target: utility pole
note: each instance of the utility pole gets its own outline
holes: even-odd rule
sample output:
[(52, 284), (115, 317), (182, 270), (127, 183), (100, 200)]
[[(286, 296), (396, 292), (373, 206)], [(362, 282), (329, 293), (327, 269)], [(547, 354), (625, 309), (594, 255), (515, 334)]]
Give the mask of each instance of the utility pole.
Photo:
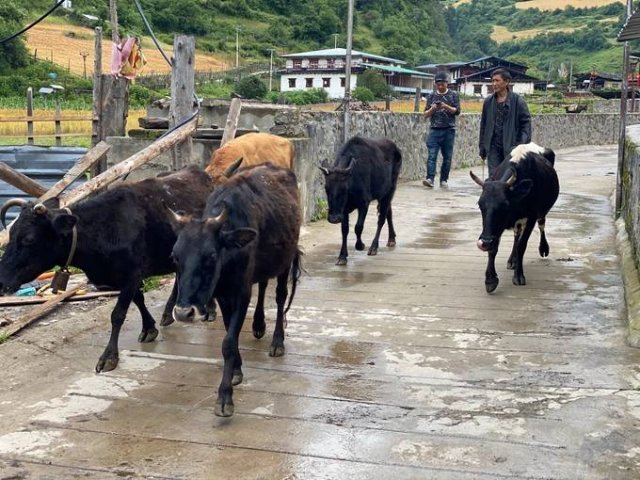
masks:
[(344, 106), (344, 140), (345, 142), (349, 139), (350, 115), (349, 111), (350, 105), (350, 98), (351, 94), (350, 89), (351, 65), (352, 45), (353, 23), (354, 0), (348, 0), (348, 12), (347, 35), (347, 42), (345, 68), (345, 90), (343, 107)]
[(271, 48), (267, 50), (271, 51), (270, 52), (270, 59), (269, 78), (269, 92), (273, 91), (272, 90), (272, 82), (273, 62), (273, 53), (275, 49)]
[(334, 48), (337, 48), (337, 40), (339, 35), (340, 34), (336, 33), (332, 35), (334, 35)]
[(239, 31), (241, 30), (240, 26), (237, 26), (235, 27), (236, 31), (236, 69), (240, 68), (239, 67)]
[(86, 61), (87, 58), (89, 54), (87, 51), (83, 50), (79, 51), (80, 55), (83, 59), (83, 78), (85, 79), (87, 78)]

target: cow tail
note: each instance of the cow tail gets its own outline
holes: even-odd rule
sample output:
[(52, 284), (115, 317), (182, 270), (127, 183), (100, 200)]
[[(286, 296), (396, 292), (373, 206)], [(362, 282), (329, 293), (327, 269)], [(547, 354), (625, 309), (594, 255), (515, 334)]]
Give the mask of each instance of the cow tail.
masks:
[(301, 263), (301, 258), (303, 254), (301, 250), (297, 249), (295, 256), (292, 263), (291, 276), (291, 294), (289, 297), (289, 301), (284, 313), (286, 315), (290, 308), (296, 291), (297, 284), (302, 273), (303, 269)]

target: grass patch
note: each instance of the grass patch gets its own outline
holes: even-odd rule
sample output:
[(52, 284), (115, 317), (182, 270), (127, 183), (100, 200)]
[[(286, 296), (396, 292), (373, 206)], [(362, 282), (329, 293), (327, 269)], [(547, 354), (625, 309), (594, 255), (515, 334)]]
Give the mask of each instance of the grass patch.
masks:
[(148, 291), (154, 290), (160, 287), (162, 278), (161, 276), (153, 276), (147, 278), (143, 280), (142, 289), (143, 293), (150, 292)]
[(9, 338), (9, 334), (5, 332), (0, 332), (0, 345), (7, 341)]
[(326, 199), (319, 197), (316, 198), (314, 213), (310, 220), (312, 222), (314, 222), (327, 219), (328, 215), (328, 203)]

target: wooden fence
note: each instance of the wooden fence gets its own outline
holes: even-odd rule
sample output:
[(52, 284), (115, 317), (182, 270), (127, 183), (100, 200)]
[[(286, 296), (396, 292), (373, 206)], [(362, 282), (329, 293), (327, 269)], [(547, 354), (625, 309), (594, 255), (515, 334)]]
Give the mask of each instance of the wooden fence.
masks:
[[(28, 145), (35, 145), (35, 138), (48, 137), (54, 137), (56, 146), (61, 146), (63, 137), (86, 137), (91, 136), (91, 133), (62, 133), (62, 122), (86, 122), (92, 125), (95, 121), (90, 112), (85, 115), (62, 115), (60, 105), (57, 103), (53, 117), (38, 117), (34, 116), (33, 100), (33, 93), (32, 88), (28, 88), (27, 93), (27, 103), (26, 116), (6, 117), (0, 118), (0, 124), (7, 123), (25, 123), (27, 132), (26, 136)], [(54, 133), (36, 133), (34, 126), (35, 123), (54, 123)], [(0, 138), (13, 138), (17, 135), (0, 135)]]

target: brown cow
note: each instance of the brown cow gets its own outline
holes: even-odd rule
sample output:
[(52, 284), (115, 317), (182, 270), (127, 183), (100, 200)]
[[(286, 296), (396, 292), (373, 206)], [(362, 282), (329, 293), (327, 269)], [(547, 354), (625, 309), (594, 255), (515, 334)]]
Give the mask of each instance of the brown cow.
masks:
[(213, 179), (215, 183), (219, 183), (224, 171), (235, 161), (242, 158), (242, 168), (269, 162), (276, 166), (292, 169), (294, 160), (294, 148), (292, 143), (287, 139), (267, 133), (249, 133), (233, 139), (215, 151), (205, 170)]

